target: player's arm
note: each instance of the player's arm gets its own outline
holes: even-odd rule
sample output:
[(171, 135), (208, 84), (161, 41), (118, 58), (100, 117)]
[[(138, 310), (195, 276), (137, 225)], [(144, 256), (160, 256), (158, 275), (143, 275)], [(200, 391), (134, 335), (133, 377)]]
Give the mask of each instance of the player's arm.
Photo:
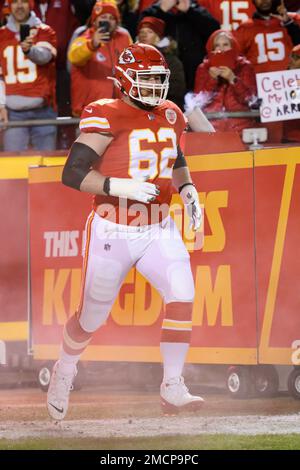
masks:
[(70, 151), (63, 171), (62, 178), (63, 184), (78, 190), (94, 194), (104, 194), (103, 189), (105, 178), (106, 177), (91, 168), (98, 162), (113, 138), (102, 134), (91, 133), (87, 134), (82, 133), (73, 144)]
[(158, 189), (154, 184), (127, 178), (116, 178), (103, 175), (98, 171), (93, 170), (93, 166), (98, 163), (107, 148), (113, 139), (113, 136), (96, 133), (82, 133), (74, 143), (71, 149), (62, 174), (62, 180), (63, 184), (80, 191), (98, 195), (106, 195), (126, 198), (148, 203), (156, 198), (159, 193)]
[(181, 197), (183, 202), (187, 209), (188, 214), (190, 218), (190, 225), (195, 231), (199, 229), (201, 224), (202, 218), (202, 212), (199, 200), (198, 193), (192, 181), (191, 175), (188, 167), (183, 153), (178, 145), (178, 153), (177, 158), (173, 167), (173, 172), (172, 177), (174, 185)]

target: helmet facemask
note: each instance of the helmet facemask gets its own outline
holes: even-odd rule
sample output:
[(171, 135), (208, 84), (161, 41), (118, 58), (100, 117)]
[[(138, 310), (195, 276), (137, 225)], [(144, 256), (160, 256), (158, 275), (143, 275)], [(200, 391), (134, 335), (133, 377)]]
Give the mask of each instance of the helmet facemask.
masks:
[[(149, 69), (145, 70), (137, 70), (129, 68), (125, 71), (118, 67), (116, 67), (122, 74), (124, 79), (130, 82), (131, 85), (127, 93), (129, 97), (140, 102), (145, 105), (152, 106), (158, 106), (166, 100), (169, 88), (169, 81), (170, 71), (162, 66), (153, 66)], [(150, 79), (158, 76), (160, 76), (161, 82), (159, 83)], [(146, 90), (151, 92), (147, 96), (143, 96), (142, 90)]]

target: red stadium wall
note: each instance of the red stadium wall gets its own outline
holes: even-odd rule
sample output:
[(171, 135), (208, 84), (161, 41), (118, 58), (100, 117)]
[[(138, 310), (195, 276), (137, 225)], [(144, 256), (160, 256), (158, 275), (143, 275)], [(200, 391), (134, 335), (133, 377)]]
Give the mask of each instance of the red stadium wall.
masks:
[(26, 341), (28, 336), (27, 311), (27, 295), (28, 291), (27, 278), (28, 265), (27, 260), (27, 249), (28, 245), (27, 232), (28, 210), (28, 164), (41, 164), (41, 157), (0, 157), (0, 218), (1, 222), (0, 237), (1, 248), (0, 267), (0, 339), (6, 341)]
[[(205, 156), (194, 155), (187, 158), (202, 202), (205, 206), (205, 234), (203, 251), (195, 250), (195, 241), (192, 237), (185, 241), (190, 252), (196, 287), (193, 317), (194, 328), (188, 361), (196, 363), (253, 364), (259, 363), (290, 364), (294, 345), (300, 330), (299, 302), (295, 282), (300, 276), (300, 262), (296, 256), (300, 219), (300, 204), (297, 196), (300, 162), (299, 148), (292, 148)], [(91, 209), (91, 197), (60, 185), (61, 167), (47, 168), (32, 168), (29, 174), (30, 237), (31, 244), (32, 328), (34, 356), (38, 359), (53, 359), (57, 356), (64, 322), (75, 309), (79, 296), (82, 238), (86, 216)], [(158, 346), (163, 307), (159, 294), (133, 269), (124, 283), (107, 324), (96, 333), (84, 356), (87, 360), (160, 361)], [(11, 198), (9, 209), (13, 214), (22, 206), (22, 216), (9, 218), (3, 208), (2, 219), (11, 221), (10, 232), (1, 230), (2, 246), (10, 246), (11, 254), (20, 267), (20, 277), (13, 295), (19, 298), (19, 312), (22, 312), (27, 299), (22, 281), (26, 264), (24, 253), (26, 227), (26, 204), (21, 196), (27, 191), (25, 182), (10, 180), (9, 184), (18, 189), (19, 196)], [(6, 312), (5, 305), (12, 292), (6, 292), (14, 282), (14, 270), (9, 265), (9, 255), (1, 263), (11, 274), (11, 282), (1, 292), (2, 312)], [(182, 224), (182, 211), (177, 211), (174, 217), (180, 228)], [(7, 313), (0, 323), (0, 340), (3, 322), (8, 320)], [(53, 160), (42, 159), (42, 164), (52, 164)], [(189, 155), (198, 151), (189, 145)], [(179, 197), (174, 194), (173, 203), (179, 202)], [(20, 323), (27, 319), (21, 315)], [(3, 189), (7, 182), (2, 179)]]
[[(280, 149), (207, 156), (191, 155), (188, 160), (202, 202), (205, 206), (205, 232), (203, 251), (194, 250), (195, 240), (185, 240), (191, 256), (196, 288), (193, 316), (193, 332), (189, 361), (196, 363), (224, 363), (254, 364), (258, 362), (291, 364), (292, 346), (299, 331), (300, 319), (297, 313), (297, 292), (292, 289), (292, 279), (297, 278), (299, 268), (295, 261), (296, 239), (300, 217), (295, 196), (299, 167), (299, 149)], [(61, 168), (42, 168), (30, 170), (30, 193), (31, 223), (33, 341), (35, 357), (47, 359), (57, 356), (63, 323), (76, 307), (79, 294), (82, 236), (86, 217), (91, 208), (90, 197), (63, 187), (60, 183)], [(96, 333), (83, 358), (91, 360), (160, 361), (158, 345), (164, 308), (158, 293), (133, 269), (128, 275), (106, 325)], [(176, 221), (181, 225), (181, 214), (177, 214)], [(174, 195), (173, 203), (179, 202), (178, 196)]]
[(39, 155), (33, 155), (13, 157), (0, 155), (0, 218), (1, 222), (0, 229), (1, 256), (0, 261), (0, 340), (9, 342), (16, 341), (28, 341), (28, 324), (27, 320), (28, 304), (28, 212), (28, 166), (46, 164), (50, 161), (54, 164), (61, 163), (65, 159), (43, 157)]
[[(186, 241), (191, 257), (196, 286), (196, 295), (193, 314), (194, 329), (190, 359), (194, 362), (204, 362), (229, 363), (238, 355), (240, 362), (256, 363), (256, 324), (255, 307), (253, 219), (248, 215), (253, 213), (253, 157), (251, 152), (232, 156), (224, 155), (209, 158), (195, 157), (189, 158), (195, 184), (202, 189), (199, 195), (206, 208), (206, 225), (208, 229), (203, 252), (194, 250), (195, 242), (194, 237)], [(75, 309), (78, 301), (81, 263), (82, 234), (86, 217), (91, 207), (91, 197), (61, 186), (61, 168), (42, 168), (30, 170), (30, 204), (33, 334), (34, 351), (38, 358), (57, 354), (58, 340), (61, 336), (61, 329), (67, 318)], [(107, 324), (95, 334), (91, 344), (85, 354), (85, 359), (159, 361), (158, 347), (163, 310), (163, 305), (158, 293), (133, 269), (125, 281)], [(174, 219), (182, 226), (181, 210)], [(180, 197), (174, 194), (173, 203), (180, 203)], [(241, 192), (238, 183), (242, 179), (244, 183)], [(238, 261), (243, 257), (243, 265)]]

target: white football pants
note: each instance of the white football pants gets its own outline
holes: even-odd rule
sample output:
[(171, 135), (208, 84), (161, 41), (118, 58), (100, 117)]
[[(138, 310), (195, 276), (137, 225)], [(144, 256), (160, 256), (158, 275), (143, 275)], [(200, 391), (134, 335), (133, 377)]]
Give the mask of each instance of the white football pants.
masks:
[(87, 332), (94, 332), (106, 321), (125, 277), (130, 269), (134, 266), (158, 291), (166, 304), (173, 302), (193, 302), (194, 296), (194, 283), (190, 265), (190, 258), (177, 227), (171, 217), (164, 219), (161, 223), (147, 226), (137, 227), (117, 224), (104, 220), (93, 211), (88, 218), (86, 226), (86, 238), (83, 268), (82, 291), (81, 300), (77, 314), (81, 327)]

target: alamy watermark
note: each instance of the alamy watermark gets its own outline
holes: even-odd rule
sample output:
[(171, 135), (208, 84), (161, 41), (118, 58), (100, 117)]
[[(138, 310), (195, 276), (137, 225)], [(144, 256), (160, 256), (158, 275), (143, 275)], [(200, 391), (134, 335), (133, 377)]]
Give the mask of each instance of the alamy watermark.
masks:
[[(139, 203), (128, 204), (127, 199), (120, 197), (118, 207), (108, 203), (100, 204), (97, 208), (97, 213), (103, 220), (107, 222), (107, 228), (103, 234), (103, 237), (107, 237), (109, 232), (112, 237), (118, 234), (116, 238), (122, 238), (126, 237), (125, 233), (131, 231), (144, 232), (145, 237), (171, 239), (178, 238), (178, 231), (183, 239), (188, 250), (197, 251), (203, 247), (204, 235), (204, 208), (201, 204), (201, 209), (202, 215), (201, 220), (201, 224), (198, 230), (195, 232), (191, 226), (192, 221), (186, 207), (179, 203), (174, 202), (170, 205), (165, 203), (147, 205)], [(160, 226), (162, 230), (152, 231), (155, 226)], [(170, 214), (175, 224), (168, 223)]]

